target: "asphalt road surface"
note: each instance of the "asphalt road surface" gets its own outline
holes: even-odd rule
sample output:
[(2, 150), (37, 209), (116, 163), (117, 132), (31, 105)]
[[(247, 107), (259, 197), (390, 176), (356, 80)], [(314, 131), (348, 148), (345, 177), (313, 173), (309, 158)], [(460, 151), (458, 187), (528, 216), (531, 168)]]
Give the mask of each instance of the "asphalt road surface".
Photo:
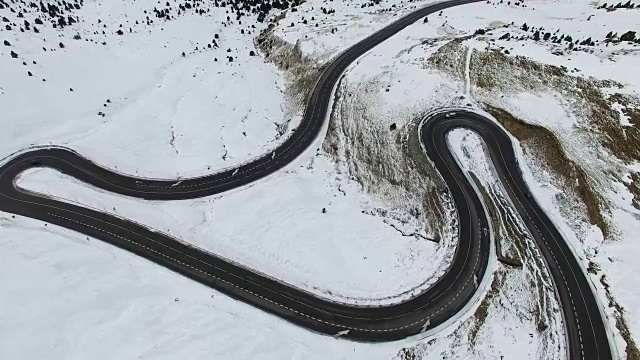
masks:
[(71, 150), (57, 147), (32, 149), (9, 157), (0, 168), (0, 210), (44, 221), (83, 233), (137, 254), (246, 303), (314, 331), (359, 341), (375, 342), (397, 340), (432, 329), (461, 311), (473, 296), (486, 271), (490, 246), (487, 215), (475, 191), (453, 158), (447, 146), (446, 132), (457, 127), (472, 128), (485, 139), (491, 157), (508, 193), (540, 247), (553, 275), (566, 324), (570, 359), (610, 359), (611, 354), (603, 322), (593, 294), (579, 264), (569, 250), (563, 238), (544, 212), (530, 196), (520, 173), (509, 136), (491, 121), (473, 113), (459, 110), (436, 114), (424, 121), (419, 135), (428, 155), (444, 178), (456, 202), (460, 226), (458, 246), (450, 268), (432, 287), (414, 298), (394, 305), (369, 307), (335, 303), (279, 281), (133, 222), (16, 188), (14, 182), (21, 172), (34, 167), (49, 167), (107, 191), (138, 198), (157, 200), (187, 199), (213, 195), (248, 184), (272, 174), (292, 162), (312, 144), (322, 130), (334, 90), (344, 70), (361, 55), (404, 28), (427, 15), (449, 7), (470, 3), (478, 0), (454, 0), (427, 6), (400, 19), (348, 49), (325, 68), (307, 104), (302, 122), (289, 138), (273, 152), (236, 168), (205, 176), (178, 180), (145, 179), (119, 173), (96, 164)]

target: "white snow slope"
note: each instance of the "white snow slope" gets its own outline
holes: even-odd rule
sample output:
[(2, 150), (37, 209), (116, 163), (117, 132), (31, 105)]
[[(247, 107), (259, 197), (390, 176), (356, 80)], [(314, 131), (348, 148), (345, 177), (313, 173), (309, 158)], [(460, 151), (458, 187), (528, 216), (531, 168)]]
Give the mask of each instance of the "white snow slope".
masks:
[[(275, 147), (287, 134), (278, 133), (277, 125), (290, 121), (291, 130), (301, 115), (286, 103), (284, 74), (259, 56), (249, 57), (253, 39), (265, 25), (245, 17), (240, 25), (220, 7), (203, 16), (187, 13), (175, 20), (145, 25), (145, 18), (158, 3), (150, 0), (134, 2), (86, 0), (83, 8), (76, 12), (83, 21), (61, 30), (42, 25), (39, 35), (1, 30), (0, 35), (12, 44), (0, 49), (0, 152), (5, 155), (33, 144), (63, 144), (106, 166), (139, 176), (166, 177), (197, 175), (239, 163)], [(128, 253), (76, 233), (34, 221), (0, 213), (0, 358), (94, 359), (133, 358), (158, 359), (193, 358), (390, 359), (414, 344), (424, 358), (500, 358), (545, 357), (546, 349), (530, 320), (521, 320), (521, 306), (527, 306), (529, 295), (517, 297), (513, 306), (493, 308), (474, 347), (464, 336), (472, 321), (467, 317), (431, 339), (372, 345), (342, 341), (314, 334), (230, 299)], [(397, 301), (434, 280), (444, 270), (450, 250), (420, 238), (403, 236), (376, 216), (363, 215), (362, 211), (386, 206), (367, 194), (324, 154), (306, 154), (300, 165), (247, 188), (207, 199), (164, 203), (124, 199), (98, 191), (49, 170), (30, 171), (20, 179), (19, 185), (117, 214), (160, 230), (325, 297), (355, 303)], [(541, 21), (552, 21), (544, 9), (558, 9), (557, 2), (529, 1), (538, 9), (476, 4), (445, 11), (442, 17), (431, 16), (428, 24), (416, 23), (366, 56), (350, 69), (347, 84), (363, 95), (368, 109), (383, 128), (396, 121), (401, 128), (418, 111), (459, 103), (458, 95), (473, 96), (470, 90), (437, 72), (424, 69), (423, 60), (450, 36), (469, 33), (498, 19), (506, 22), (514, 16)], [(328, 2), (311, 0), (281, 20), (275, 34), (292, 43), (300, 40), (301, 50), (322, 62), (423, 2), (383, 1), (374, 6), (361, 8), (366, 2)], [(620, 285), (632, 281), (619, 267), (608, 272), (615, 293), (627, 308), (634, 308), (632, 287)], [(562, 18), (589, 7), (585, 2), (571, 1), (553, 13), (554, 21), (585, 31), (592, 28)], [(614, 65), (586, 55), (575, 67), (615, 77)], [(631, 256), (626, 239), (605, 249), (621, 259)], [(552, 57), (546, 48), (523, 46), (542, 60)], [(17, 15), (3, 8), (0, 15), (21, 22)], [(418, 45), (427, 38), (439, 38), (431, 47)], [(216, 33), (219, 49), (207, 49)], [(121, 36), (113, 34), (122, 22), (125, 33)], [(640, 330), (637, 318), (633, 318), (633, 332)], [(335, 14), (323, 14), (322, 7), (336, 10)], [(83, 40), (71, 40), (77, 31)], [(8, 56), (13, 49), (20, 58)]]
[[(566, 236), (586, 270), (590, 261), (597, 263), (602, 270), (589, 275), (605, 307), (610, 303), (600, 279), (605, 274), (613, 296), (623, 308), (632, 338), (638, 339), (640, 320), (638, 316), (638, 285), (635, 237), (640, 212), (631, 205), (632, 195), (622, 184), (629, 181), (628, 176), (613, 182), (608, 171), (620, 164), (601, 147), (595, 146), (593, 139), (584, 135), (584, 120), (577, 117), (571, 103), (556, 93), (542, 92), (494, 93), (470, 86), (468, 76), (466, 83), (428, 69), (425, 60), (446, 42), (456, 37), (473, 35), (477, 29), (486, 29), (487, 34), (463, 41), (462, 45), (481, 50), (491, 48), (509, 52), (510, 56), (523, 56), (539, 62), (566, 67), (572, 75), (617, 81), (625, 87), (610, 90), (640, 96), (639, 45), (625, 42), (607, 44), (604, 39), (608, 32), (622, 34), (630, 30), (638, 31), (638, 8), (610, 10), (597, 8), (605, 2), (540, 0), (536, 1), (497, 1), (477, 3), (446, 10), (441, 14), (429, 16), (428, 23), (417, 23), (381, 45), (359, 60), (357, 65), (351, 69), (346, 79), (348, 92), (360, 94), (362, 104), (366, 105), (366, 117), (379, 120), (380, 127), (388, 129), (391, 123), (396, 123), (399, 128), (408, 123), (418, 114), (440, 106), (474, 104), (481, 101), (496, 104), (529, 122), (547, 127), (558, 136), (570, 158), (582, 166), (601, 184), (604, 178), (607, 182), (599, 189), (611, 205), (612, 213), (605, 216), (616, 230), (616, 239), (605, 241), (599, 228), (588, 223), (581, 207), (566, 207), (563, 192), (552, 175), (543, 170), (539, 160), (526, 153), (521, 161), (531, 172), (524, 172), (538, 200), (542, 203)], [(332, 36), (311, 26), (304, 27), (297, 32), (288, 26), (279, 29), (281, 37), (292, 39), (300, 38), (299, 46), (310, 54), (332, 54), (342, 46), (350, 45), (349, 34), (367, 29), (375, 30), (383, 14), (369, 16), (353, 16), (346, 22), (339, 16), (332, 17), (324, 27), (337, 29)], [(528, 33), (520, 29), (525, 22), (530, 27), (543, 28), (542, 32), (569, 35), (581, 42), (589, 38), (596, 42), (595, 46), (576, 45), (577, 51), (567, 51), (568, 43), (555, 44), (550, 41), (513, 40)], [(624, 357), (626, 344), (617, 329), (612, 307), (607, 307), (606, 312), (620, 355)], [(309, 4), (314, 10), (298, 12), (295, 16), (308, 18), (321, 13)], [(469, 53), (459, 61), (463, 71), (469, 72)], [(478, 351), (481, 358), (499, 355)], [(628, 171), (637, 171), (638, 165), (630, 165)], [(510, 32), (511, 40), (499, 39)], [(496, 347), (505, 345), (496, 340)], [(352, 43), (360, 37), (355, 33)], [(494, 327), (504, 322), (493, 322)], [(355, 106), (353, 111), (363, 111)]]
[[(156, 19), (154, 24), (146, 24), (145, 18), (157, 4), (153, 1), (125, 2), (89, 1), (74, 14), (80, 22), (61, 30), (39, 25), (39, 34), (2, 30), (9, 44), (0, 52), (0, 106), (3, 110), (0, 152), (6, 155), (32, 145), (66, 145), (101, 164), (123, 172), (150, 177), (171, 177), (196, 175), (237, 164), (272, 148), (287, 135), (278, 133), (277, 125), (288, 122), (292, 129), (301, 116), (288, 108), (282, 73), (259, 57), (249, 55), (254, 37), (265, 25), (245, 17), (241, 26), (220, 9), (204, 16), (188, 13), (169, 22)], [(312, 334), (233, 301), (127, 253), (63, 229), (3, 214), (0, 232), (0, 358), (173, 358), (210, 356), (241, 358), (268, 357), (273, 348), (272, 358), (324, 358), (363, 353), (384, 358), (396, 353), (399, 345), (375, 346), (355, 345)], [(451, 252), (436, 252), (437, 245), (418, 237), (404, 236), (377, 217), (362, 213), (363, 209), (385, 206), (364, 194), (323, 155), (303, 159), (303, 165), (228, 195), (183, 202), (145, 202), (103, 194), (46, 169), (24, 174), (19, 184), (121, 215), (163, 231), (278, 278), (332, 299), (354, 303), (399, 301), (439, 277)], [(0, 14), (19, 24), (22, 18), (5, 7)], [(207, 48), (216, 34), (217, 48)], [(123, 28), (124, 35), (113, 34)]]

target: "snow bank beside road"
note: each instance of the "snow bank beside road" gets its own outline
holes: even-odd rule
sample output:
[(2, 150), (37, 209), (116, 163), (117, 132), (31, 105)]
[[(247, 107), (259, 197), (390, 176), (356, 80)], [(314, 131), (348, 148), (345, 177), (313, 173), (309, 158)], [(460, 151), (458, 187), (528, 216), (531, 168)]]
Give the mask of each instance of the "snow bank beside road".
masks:
[(336, 171), (327, 157), (319, 155), (299, 168), (271, 177), (266, 181), (232, 193), (195, 200), (163, 202), (153, 202), (127, 198), (94, 189), (54, 170), (45, 169), (28, 171), (17, 181), (18, 186), (57, 197), (133, 220), (263, 273), (330, 299), (359, 304), (397, 302), (430, 284), (442, 269), (445, 253), (436, 252), (438, 245), (428, 240), (402, 235), (377, 217), (363, 213), (363, 206), (385, 206), (360, 193), (357, 185)]

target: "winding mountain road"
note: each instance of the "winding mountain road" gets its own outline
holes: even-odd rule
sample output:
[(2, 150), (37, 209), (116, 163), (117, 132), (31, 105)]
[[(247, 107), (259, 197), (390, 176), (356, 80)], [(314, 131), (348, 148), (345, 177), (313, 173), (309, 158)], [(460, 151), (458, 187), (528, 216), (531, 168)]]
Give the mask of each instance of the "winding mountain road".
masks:
[(571, 359), (611, 359), (611, 352), (598, 306), (584, 273), (556, 227), (530, 195), (520, 172), (509, 135), (492, 121), (477, 114), (462, 110), (454, 110), (437, 113), (424, 120), (418, 134), (427, 153), (448, 185), (457, 206), (460, 227), (458, 246), (450, 268), (432, 287), (410, 300), (387, 306), (360, 306), (337, 303), (322, 298), (140, 225), (111, 215), (19, 189), (15, 184), (16, 177), (25, 170), (35, 167), (49, 167), (104, 190), (132, 197), (154, 200), (176, 200), (209, 196), (249, 184), (281, 169), (292, 162), (314, 142), (324, 126), (334, 90), (347, 67), (366, 52), (404, 28), (427, 15), (446, 8), (474, 2), (479, 0), (453, 0), (427, 6), (403, 17), (348, 49), (327, 66), (318, 81), (307, 105), (301, 124), (287, 140), (274, 151), (239, 167), (200, 177), (177, 180), (145, 179), (118, 173), (94, 163), (69, 149), (54, 147), (27, 150), (6, 159), (0, 168), (0, 210), (40, 220), (83, 233), (132, 252), (246, 303), (314, 331), (360, 341), (374, 342), (395, 340), (418, 334), (438, 326), (460, 312), (471, 299), (486, 271), (490, 247), (489, 222), (479, 197), (447, 147), (446, 133), (455, 128), (469, 128), (479, 133), (484, 139), (496, 169), (508, 193), (542, 251), (555, 282), (567, 330), (568, 354)]

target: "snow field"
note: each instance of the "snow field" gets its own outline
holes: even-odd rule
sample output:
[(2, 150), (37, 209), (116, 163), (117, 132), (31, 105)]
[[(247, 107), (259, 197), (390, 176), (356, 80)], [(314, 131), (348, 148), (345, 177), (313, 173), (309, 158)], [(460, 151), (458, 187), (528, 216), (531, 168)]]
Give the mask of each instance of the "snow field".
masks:
[[(255, 49), (251, 40), (258, 30), (242, 35), (237, 28), (223, 27), (220, 23), (227, 17), (223, 11), (209, 17), (195, 16), (180, 17), (173, 21), (121, 36), (113, 35), (95, 39), (107, 42), (105, 46), (70, 38), (77, 29), (57, 30), (45, 27), (39, 36), (27, 36), (19, 32), (10, 40), (21, 59), (0, 56), (0, 75), (3, 79), (0, 107), (5, 109), (0, 125), (11, 130), (0, 133), (0, 151), (10, 153), (31, 144), (52, 144), (68, 146), (99, 163), (126, 173), (149, 177), (193, 176), (211, 172), (215, 169), (236, 165), (276, 147), (282, 137), (277, 132), (276, 125), (289, 121), (292, 129), (301, 118), (287, 109), (284, 92), (285, 82), (281, 72), (258, 56), (250, 57), (248, 52)], [(81, 10), (86, 22), (77, 23), (83, 37), (90, 37), (98, 18), (117, 25), (122, 17), (140, 15), (156, 2), (145, 1), (125, 6), (113, 3), (92, 2)], [(53, 46), (42, 39), (56, 38), (65, 43), (65, 48), (42, 52), (42, 45)], [(219, 33), (218, 49), (206, 48)], [(21, 60), (27, 62), (34, 76), (29, 78)], [(231, 64), (226, 60), (229, 54), (236, 58)]]
[[(248, 57), (254, 34), (241, 35), (236, 27), (220, 25), (228, 14), (212, 12), (211, 17), (187, 16), (159, 26), (138, 28), (123, 37), (92, 35), (97, 19), (133, 27), (134, 19), (156, 2), (121, 3), (94, 1), (81, 10), (85, 23), (58, 32), (45, 27), (40, 37), (25, 37), (16, 32), (6, 34), (27, 67), (0, 48), (0, 126), (0, 150), (7, 154), (33, 144), (63, 144), (104, 165), (127, 173), (156, 177), (193, 176), (238, 163), (274, 148), (279, 140), (275, 124), (291, 120), (290, 130), (300, 118), (286, 106), (282, 73), (258, 57)], [(401, 348), (416, 344), (425, 358), (504, 358), (561, 354), (559, 348), (547, 349), (529, 318), (521, 312), (533, 302), (512, 279), (489, 312), (473, 346), (466, 341), (471, 324), (449, 328), (432, 339), (379, 345), (357, 344), (315, 335), (223, 296), (132, 255), (76, 233), (5, 214), (0, 222), (0, 289), (10, 289), (0, 297), (0, 358), (28, 357), (71, 358), (129, 357), (164, 358), (256, 358), (312, 358), (389, 359)], [(162, 230), (326, 297), (349, 302), (397, 301), (399, 292), (405, 297), (424, 277), (441, 271), (442, 256), (433, 244), (404, 237), (377, 218), (362, 214), (362, 210), (386, 206), (374, 197), (367, 196), (322, 154), (301, 166), (241, 192), (191, 202), (147, 203), (103, 194), (47, 169), (25, 174), (19, 185), (101, 209), (106, 209)], [(526, 23), (582, 37), (603, 38), (608, 31), (624, 32), (634, 25), (633, 12), (595, 10), (587, 1), (527, 1), (528, 8), (480, 3), (443, 11), (443, 16), (431, 15), (427, 24), (418, 22), (360, 59), (346, 77), (352, 92), (363, 98), (381, 126), (409, 124), (414, 115), (440, 106), (463, 105), (477, 94), (467, 85), (425, 67), (425, 59), (454, 35), (472, 34), (476, 28)], [(576, 248), (590, 254), (605, 273), (617, 300), (628, 310), (632, 333), (638, 334), (637, 299), (633, 236), (638, 214), (625, 187), (619, 186), (607, 194), (616, 205), (611, 216), (621, 229), (621, 241), (603, 244), (598, 230), (565, 216), (556, 200), (559, 192), (549, 174), (536, 171), (540, 165), (525, 156), (529, 184)], [(392, 1), (361, 10), (357, 3), (308, 1), (282, 20), (275, 33), (317, 59), (325, 60), (422, 3), (399, 2), (393, 12), (380, 11), (393, 5)], [(499, 28), (490, 35), (466, 43), (483, 49), (487, 42), (539, 61), (579, 69), (579, 73), (621, 81), (632, 94), (640, 81), (631, 69), (637, 61), (637, 54), (620, 55), (625, 46), (596, 47), (594, 54), (579, 52), (557, 56), (549, 44), (496, 40), (504, 32), (518, 33), (512, 28)], [(562, 100), (551, 94), (511, 94), (502, 102), (519, 117), (560, 131), (572, 128), (576, 120), (567, 115)], [(108, 43), (102, 47), (70, 39), (78, 28), (83, 37)], [(218, 32), (220, 49), (198, 51)], [(41, 46), (54, 47), (61, 40), (67, 48), (41, 53)], [(336, 14), (320, 15), (322, 6), (336, 8)], [(226, 62), (227, 48), (233, 49), (234, 63)], [(552, 336), (562, 329), (551, 327)]]

